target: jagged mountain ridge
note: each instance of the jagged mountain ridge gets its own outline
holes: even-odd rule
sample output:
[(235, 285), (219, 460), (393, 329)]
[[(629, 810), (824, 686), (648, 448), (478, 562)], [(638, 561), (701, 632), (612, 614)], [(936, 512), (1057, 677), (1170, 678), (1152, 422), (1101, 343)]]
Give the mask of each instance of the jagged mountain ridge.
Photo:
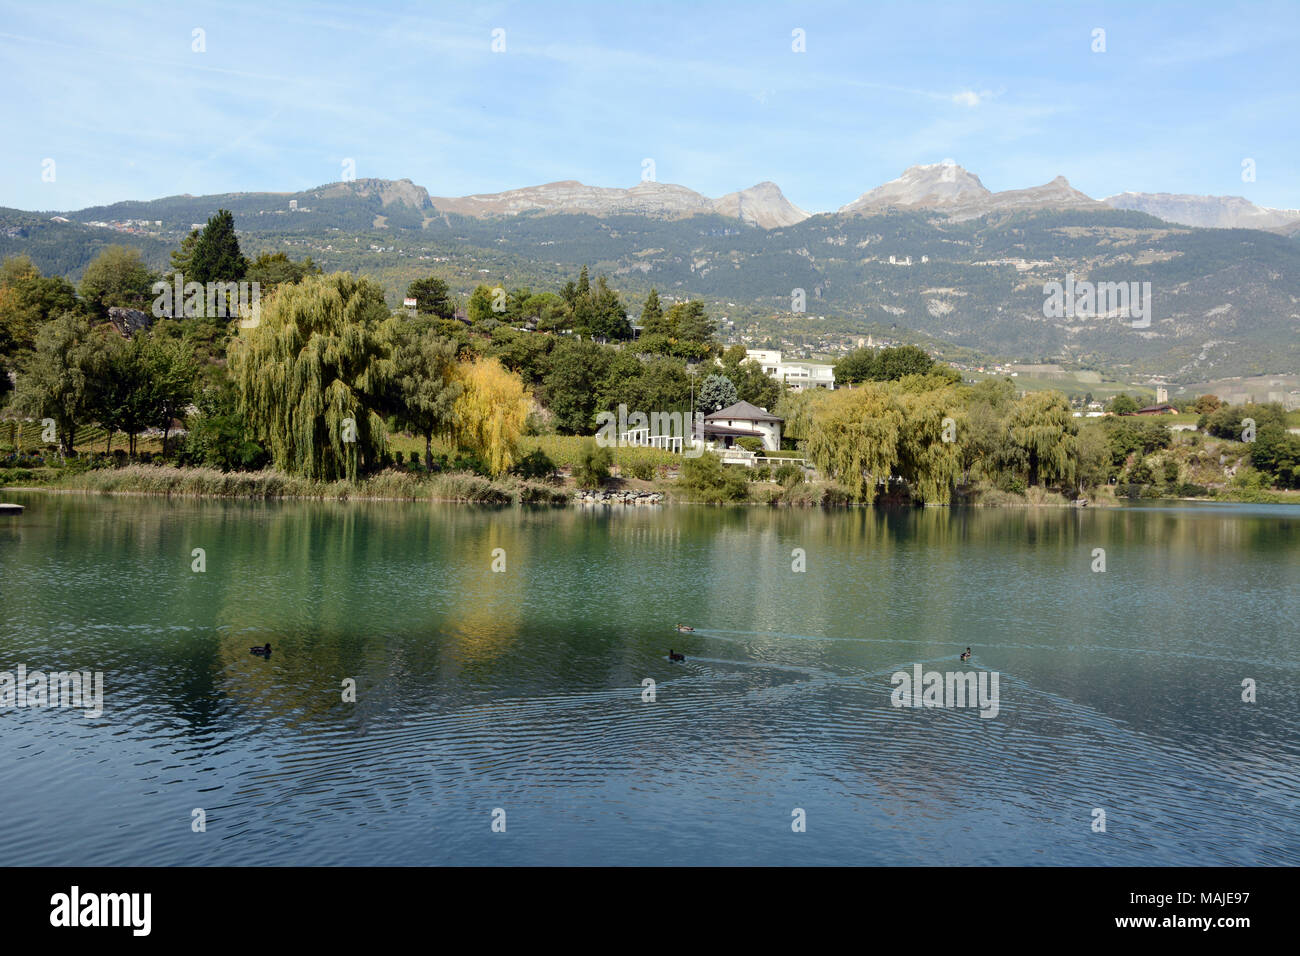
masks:
[(808, 213), (788, 201), (775, 183), (765, 182), (727, 195), (715, 200), (682, 186), (655, 182), (642, 182), (628, 189), (595, 187), (570, 180), (490, 194), (480, 194), (462, 197), (435, 197), (430, 201), (437, 210), (475, 217), (504, 216), (533, 212), (548, 213), (584, 213), (597, 216), (635, 214), (677, 218), (716, 213), (767, 228), (792, 225), (809, 217)]
[(1074, 189), (1062, 175), (1041, 186), (997, 192), (989, 191), (976, 176), (953, 162), (911, 166), (898, 178), (869, 191), (839, 209), (840, 214), (874, 214), (889, 209), (910, 209), (943, 215), (952, 222), (975, 218), (995, 212), (1035, 209), (1096, 208), (1102, 204)]

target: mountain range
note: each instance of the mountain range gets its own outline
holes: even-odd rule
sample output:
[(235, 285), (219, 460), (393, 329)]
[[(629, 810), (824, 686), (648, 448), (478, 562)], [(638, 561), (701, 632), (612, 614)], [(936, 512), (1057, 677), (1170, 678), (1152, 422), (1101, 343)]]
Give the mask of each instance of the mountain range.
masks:
[[(955, 222), (995, 213), (1034, 209), (1082, 209), (1108, 207), (1144, 212), (1171, 223), (1198, 227), (1267, 229), (1289, 232), (1300, 226), (1300, 211), (1260, 207), (1241, 197), (1124, 192), (1098, 201), (1073, 188), (1062, 175), (1041, 186), (995, 192), (988, 190), (976, 175), (951, 162), (911, 166), (900, 177), (868, 191), (835, 211), (839, 214), (872, 214), (895, 208), (935, 213)], [(674, 219), (714, 213), (768, 229), (793, 225), (813, 216), (790, 201), (777, 184), (767, 181), (713, 200), (684, 186), (647, 181), (626, 189), (590, 186), (571, 180), (492, 193), (453, 197), (433, 197), (410, 181), (362, 180), (322, 187), (318, 194), (327, 197), (339, 195), (350, 189), (362, 197), (376, 190), (386, 207), (397, 201), (414, 208), (481, 218), (530, 214), (648, 215)]]
[[(645, 182), (621, 190), (566, 181), (493, 194), (438, 198), (409, 180), (360, 179), (294, 192), (177, 196), (51, 214), (0, 208), (0, 255), (29, 254), (42, 270), (76, 277), (95, 254), (110, 242), (136, 245), (154, 268), (166, 268), (169, 250), (219, 208), (231, 209), (246, 252), (278, 250), (379, 279), (395, 304), (412, 278), (436, 273), (463, 297), (479, 283), (556, 289), (588, 263), (593, 275), (606, 274), (634, 314), (652, 286), (669, 301), (701, 297), (739, 340), (758, 345), (769, 339), (796, 352), (834, 355), (869, 334), (921, 342), (944, 354), (1061, 362), (1125, 375), (1160, 375), (1189, 383), (1224, 376), (1294, 372), (1300, 365), (1300, 224), (1295, 212), (1259, 208), (1240, 198), (1127, 193), (1095, 201), (1059, 177), (1039, 187), (993, 192), (955, 162), (912, 167), (833, 212), (811, 215), (790, 202), (774, 183), (763, 183), (713, 199), (682, 186)], [(1119, 314), (1052, 317), (1044, 309), (1045, 286), (1071, 277), (1084, 282), (1151, 283), (1151, 325), (1135, 328)], [(802, 290), (807, 311), (794, 306)]]

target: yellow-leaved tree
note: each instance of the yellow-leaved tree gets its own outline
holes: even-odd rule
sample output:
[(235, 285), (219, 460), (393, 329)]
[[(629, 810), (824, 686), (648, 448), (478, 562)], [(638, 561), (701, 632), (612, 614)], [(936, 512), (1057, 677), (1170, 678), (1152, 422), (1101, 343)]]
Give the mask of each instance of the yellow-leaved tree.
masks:
[(518, 458), (518, 446), (532, 402), (521, 378), (505, 369), (496, 358), (480, 359), (460, 366), (458, 373), (462, 388), (453, 410), (453, 434), (458, 446), (474, 452), (482, 459), (494, 477), (506, 473)]

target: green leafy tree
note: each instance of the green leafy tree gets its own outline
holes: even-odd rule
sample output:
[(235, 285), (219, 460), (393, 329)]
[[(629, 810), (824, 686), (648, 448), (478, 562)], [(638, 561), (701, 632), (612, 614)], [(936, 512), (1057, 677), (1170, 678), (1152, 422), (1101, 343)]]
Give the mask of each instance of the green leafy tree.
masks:
[(184, 421), (189, 407), (195, 399), (201, 370), (193, 339), (188, 335), (177, 337), (166, 336), (162, 328), (156, 326), (149, 336), (145, 351), (145, 360), (155, 399), (155, 416), (145, 424), (162, 430), (162, 453), (166, 457), (171, 429), (176, 421)]
[(254, 440), (252, 428), (239, 409), (239, 395), (235, 384), (223, 375), (217, 375), (199, 391), (194, 403), (197, 411), (186, 420), (187, 433), (178, 457), (182, 464), (215, 468), (228, 472), (234, 470), (255, 470), (265, 466), (270, 457), (266, 450)]
[(245, 277), (246, 281), (258, 283), (258, 289), (261, 296), (265, 296), (281, 285), (298, 283), (309, 275), (320, 275), (322, 271), (309, 256), (301, 261), (292, 260), (285, 252), (262, 252), (249, 265)]
[(1130, 415), (1134, 413), (1138, 410), (1139, 406), (1136, 400), (1131, 396), (1126, 393), (1120, 393), (1113, 398), (1110, 404), (1110, 411), (1117, 415)]
[(135, 457), (138, 434), (161, 418), (159, 398), (151, 371), (146, 333), (138, 333), (129, 339), (107, 335), (103, 374), (97, 377), (92, 389), (92, 410), (96, 420), (107, 430), (109, 444), (115, 431), (120, 431), (127, 435), (129, 456)]
[(1160, 421), (1140, 417), (1105, 418), (1102, 424), (1111, 458), (1111, 472), (1121, 469), (1132, 454), (1142, 457), (1169, 446), (1171, 441), (1169, 429)]
[(1076, 447), (1077, 462), (1075, 472), (1075, 478), (1079, 493), (1083, 494), (1086, 489), (1099, 487), (1108, 483), (1112, 468), (1110, 449), (1106, 433), (1102, 427), (1095, 425), (1089, 425), (1079, 429)]
[(549, 355), (556, 342), (556, 336), (532, 334), (504, 325), (491, 330), (491, 354), (498, 358), (506, 368), (518, 374), (530, 388), (536, 388), (542, 384), (544, 375), (549, 366)]
[(7, 258), (0, 267), (0, 400), (11, 390), (10, 372), (16, 372), (24, 354), (33, 349), (36, 331), (52, 317), (82, 309), (72, 285), (60, 276), (43, 277), (30, 258), (25, 255)]
[(872, 381), (894, 381), (913, 374), (924, 375), (934, 370), (936, 364), (924, 350), (912, 345), (904, 345), (878, 350), (867, 348), (858, 349), (835, 364), (834, 371), (836, 382), (845, 384)]
[(464, 388), (457, 376), (457, 345), (431, 331), (421, 333), (406, 332), (399, 340), (395, 355), (394, 394), (393, 399), (398, 425), (425, 439), (425, 464), (430, 470), (433, 466), (432, 443), (435, 436), (450, 436), (453, 428), (456, 403)]
[[(685, 363), (680, 360), (664, 356), (656, 356), (643, 363), (629, 356), (639, 367), (639, 374), (635, 376), (628, 375), (622, 394), (630, 409), (639, 410), (647, 414), (655, 412), (678, 412), (690, 414), (691, 409), (692, 381), (686, 370)], [(614, 393), (617, 388), (615, 369), (611, 368), (606, 388), (609, 393)], [(609, 402), (605, 407), (615, 411), (617, 402)], [(621, 352), (616, 362), (628, 353)]]
[(147, 310), (153, 299), (152, 286), (156, 277), (143, 261), (139, 250), (121, 245), (109, 245), (102, 250), (86, 268), (78, 288), (81, 296), (97, 317), (105, 318), (110, 307), (120, 307)]
[(564, 434), (591, 435), (595, 428), (595, 414), (599, 408), (600, 389), (610, 365), (612, 350), (590, 341), (577, 341), (571, 338), (562, 338), (552, 350), (549, 370), (545, 376), (543, 390), (544, 402), (553, 414), (557, 430)]
[(717, 454), (706, 453), (696, 458), (684, 459), (681, 469), (680, 485), (696, 500), (713, 503), (746, 501), (749, 496), (748, 467), (724, 465)]
[(74, 441), (78, 426), (90, 420), (94, 383), (103, 376), (105, 364), (105, 337), (93, 332), (86, 317), (78, 313), (68, 312), (50, 321), (37, 331), (32, 352), (25, 357), (18, 379), (14, 402), (18, 410), (37, 418), (49, 417), (54, 420), (60, 445), (64, 454), (75, 454)]
[(1246, 429), (1246, 419), (1251, 419), (1255, 424), (1256, 433), (1267, 425), (1284, 426), (1285, 412), (1279, 403), (1256, 404), (1249, 403), (1241, 405), (1224, 405), (1207, 415), (1203, 415), (1199, 426), (1213, 436), (1241, 442)]
[(896, 399), (903, 415), (904, 424), (899, 436), (897, 473), (908, 483), (912, 495), (918, 502), (948, 504), (961, 470), (961, 458), (957, 436), (961, 405), (956, 390), (950, 387), (941, 387), (928, 391), (909, 391), (901, 389)]
[(1200, 415), (1207, 415), (1216, 411), (1223, 403), (1218, 397), (1212, 394), (1203, 394), (1196, 399), (1190, 409)]
[(1270, 421), (1258, 429), (1256, 440), (1251, 446), (1251, 464), (1263, 474), (1267, 475), (1273, 484), (1283, 488), (1300, 488), (1300, 436), (1289, 434), (1281, 423)]

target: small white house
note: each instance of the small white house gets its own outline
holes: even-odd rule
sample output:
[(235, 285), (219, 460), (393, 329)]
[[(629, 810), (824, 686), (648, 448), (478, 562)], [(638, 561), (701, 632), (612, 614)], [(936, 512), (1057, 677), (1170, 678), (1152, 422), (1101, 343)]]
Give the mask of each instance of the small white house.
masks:
[(761, 439), (763, 449), (767, 451), (780, 450), (782, 419), (750, 403), (742, 401), (707, 415), (704, 422), (704, 436), (706, 441), (728, 449), (733, 446), (737, 437), (757, 437)]

